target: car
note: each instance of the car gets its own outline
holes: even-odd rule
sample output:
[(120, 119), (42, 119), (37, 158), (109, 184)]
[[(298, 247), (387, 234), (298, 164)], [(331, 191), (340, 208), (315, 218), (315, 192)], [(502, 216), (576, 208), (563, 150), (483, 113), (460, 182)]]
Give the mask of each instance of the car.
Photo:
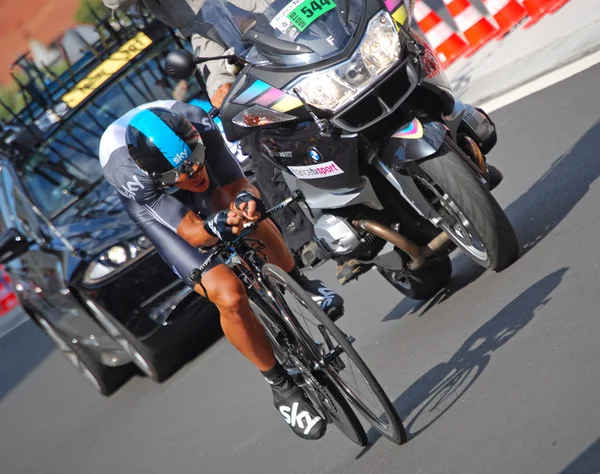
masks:
[[(143, 21), (126, 22), (117, 29), (105, 19), (99, 22), (100, 41), (86, 46), (86, 54), (60, 75), (39, 68), (26, 56), (19, 58), (14, 68), (21, 68), (30, 81), (22, 86), (28, 102), (22, 112), (12, 111), (11, 119), (3, 123), (0, 147), (0, 230), (0, 259), (13, 281), (18, 300), (24, 311), (55, 343), (101, 394), (110, 395), (139, 371), (157, 381), (163, 381), (182, 364), (182, 347), (218, 321), (218, 312), (215, 306), (186, 286), (164, 262), (155, 249), (124, 211), (116, 192), (104, 179), (98, 156), (99, 140), (106, 127), (125, 112), (144, 102), (172, 97), (176, 84), (163, 70), (164, 56), (177, 45), (171, 30), (151, 19), (143, 17)], [(187, 88), (187, 101), (202, 94), (199, 83), (192, 81)]]

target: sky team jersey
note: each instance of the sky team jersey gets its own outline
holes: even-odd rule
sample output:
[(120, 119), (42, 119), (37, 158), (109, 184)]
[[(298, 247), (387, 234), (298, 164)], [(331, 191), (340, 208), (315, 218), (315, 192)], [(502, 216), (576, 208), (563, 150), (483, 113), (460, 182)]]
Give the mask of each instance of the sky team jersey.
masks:
[[(231, 183), (244, 177), (239, 165), (226, 146), (220, 133), (212, 120), (205, 111), (195, 106), (172, 100), (161, 100), (142, 105), (132, 110), (111, 124), (104, 133), (100, 142), (99, 156), (106, 180), (124, 197), (133, 201), (140, 206), (136, 221), (143, 216), (147, 219), (157, 221), (175, 232), (188, 211), (200, 212), (206, 216), (218, 210), (211, 208), (211, 198), (217, 188)], [(138, 111), (152, 107), (162, 107), (182, 115), (190, 121), (198, 131), (206, 149), (205, 160), (210, 183), (208, 189), (201, 193), (196, 193), (180, 190), (172, 194), (165, 192), (144, 172), (137, 167), (126, 147), (126, 127)], [(143, 228), (145, 223), (137, 221)]]

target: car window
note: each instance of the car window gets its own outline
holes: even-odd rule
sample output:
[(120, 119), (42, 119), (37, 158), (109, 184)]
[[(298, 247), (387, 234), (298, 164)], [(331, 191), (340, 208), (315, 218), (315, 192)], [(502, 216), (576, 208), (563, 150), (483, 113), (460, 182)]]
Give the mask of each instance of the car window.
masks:
[(31, 202), (22, 192), (10, 165), (2, 166), (0, 173), (2, 190), (0, 194), (0, 217), (2, 222), (0, 227), (5, 228), (16, 228), (32, 240), (41, 241), (44, 237), (40, 229), (41, 222), (32, 209)]
[(23, 158), (18, 164), (19, 173), (23, 184), (34, 203), (50, 219), (67, 206), (75, 202), (80, 195), (102, 180), (103, 176), (98, 157), (99, 142), (103, 132), (109, 125), (134, 107), (150, 101), (175, 98), (179, 100), (188, 100), (199, 93), (199, 87), (195, 80), (184, 82), (174, 80), (166, 75), (163, 68), (164, 58), (168, 51), (164, 51), (147, 59), (133, 68), (122, 77), (112, 82), (108, 88), (94, 97), (66, 120), (36, 151)]

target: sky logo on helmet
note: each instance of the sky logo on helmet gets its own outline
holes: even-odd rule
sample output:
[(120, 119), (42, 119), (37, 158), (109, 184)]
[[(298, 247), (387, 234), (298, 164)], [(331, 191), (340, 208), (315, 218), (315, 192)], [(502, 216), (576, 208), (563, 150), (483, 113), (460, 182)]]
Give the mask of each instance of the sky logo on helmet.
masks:
[(176, 165), (178, 165), (188, 158), (188, 151), (186, 148), (179, 153), (177, 153), (173, 159), (173, 163)]

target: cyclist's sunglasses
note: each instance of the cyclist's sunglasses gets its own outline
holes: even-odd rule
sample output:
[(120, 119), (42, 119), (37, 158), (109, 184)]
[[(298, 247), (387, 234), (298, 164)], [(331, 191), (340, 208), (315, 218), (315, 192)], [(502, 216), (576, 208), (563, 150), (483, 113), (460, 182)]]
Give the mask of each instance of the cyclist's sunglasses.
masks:
[[(170, 187), (176, 185), (181, 174), (186, 174), (190, 178), (196, 173), (200, 172), (205, 167), (205, 149), (201, 141), (199, 141), (190, 156), (178, 167), (161, 174), (155, 173), (154, 177), (162, 187)], [(194, 170), (194, 165), (198, 165), (198, 169)]]

